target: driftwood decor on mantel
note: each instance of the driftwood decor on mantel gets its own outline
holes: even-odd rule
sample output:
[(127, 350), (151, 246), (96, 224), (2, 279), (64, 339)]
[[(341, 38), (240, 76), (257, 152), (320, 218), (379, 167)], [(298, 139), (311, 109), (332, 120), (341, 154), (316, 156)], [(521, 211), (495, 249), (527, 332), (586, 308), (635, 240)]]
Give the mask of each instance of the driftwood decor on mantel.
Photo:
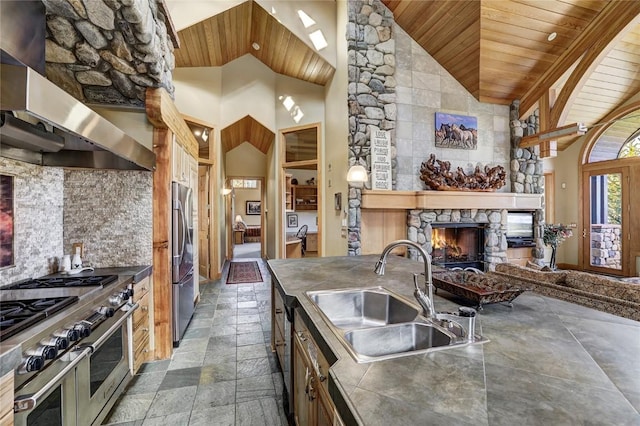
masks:
[(477, 165), (472, 174), (468, 174), (459, 166), (455, 172), (450, 170), (451, 166), (450, 162), (446, 161), (437, 160), (434, 154), (431, 154), (428, 160), (422, 163), (420, 173), (420, 179), (424, 182), (427, 189), (445, 191), (480, 191), (489, 192), (494, 191), (504, 186), (505, 182), (506, 172), (502, 166), (498, 166), (490, 167), (487, 165), (482, 169)]

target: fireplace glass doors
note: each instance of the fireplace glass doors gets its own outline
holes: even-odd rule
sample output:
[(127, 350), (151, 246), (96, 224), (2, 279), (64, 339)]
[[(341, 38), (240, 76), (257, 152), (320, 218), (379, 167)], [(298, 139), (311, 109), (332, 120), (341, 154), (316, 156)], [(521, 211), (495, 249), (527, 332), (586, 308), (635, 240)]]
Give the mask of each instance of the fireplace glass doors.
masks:
[(457, 267), (465, 268), (472, 267), (484, 270), (484, 237), (485, 229), (483, 225), (475, 224), (451, 223), (453, 224), (432, 224), (432, 263), (448, 268)]

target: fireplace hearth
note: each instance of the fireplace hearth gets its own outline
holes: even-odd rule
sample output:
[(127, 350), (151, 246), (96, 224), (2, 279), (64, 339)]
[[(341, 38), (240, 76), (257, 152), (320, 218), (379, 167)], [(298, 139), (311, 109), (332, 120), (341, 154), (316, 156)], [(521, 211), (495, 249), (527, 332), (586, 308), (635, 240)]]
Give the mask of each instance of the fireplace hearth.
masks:
[(449, 268), (458, 267), (465, 268), (470, 266), (484, 271), (484, 263), (485, 225), (476, 223), (432, 223), (432, 232), (431, 236), (432, 252), (432, 262), (437, 265)]

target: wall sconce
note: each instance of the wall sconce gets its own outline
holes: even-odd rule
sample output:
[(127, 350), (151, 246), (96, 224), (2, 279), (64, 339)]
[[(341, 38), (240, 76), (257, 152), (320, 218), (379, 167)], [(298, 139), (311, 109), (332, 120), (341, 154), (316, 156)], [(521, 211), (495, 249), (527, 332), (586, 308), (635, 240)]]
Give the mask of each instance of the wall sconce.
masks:
[(355, 163), (349, 169), (347, 175), (347, 181), (350, 183), (363, 183), (368, 181), (368, 173), (364, 166), (358, 163), (362, 154), (362, 147), (360, 146), (360, 150), (356, 154), (354, 149), (353, 151), (355, 158)]
[(221, 191), (223, 196), (229, 195), (232, 191), (232, 189), (230, 188), (223, 187)]

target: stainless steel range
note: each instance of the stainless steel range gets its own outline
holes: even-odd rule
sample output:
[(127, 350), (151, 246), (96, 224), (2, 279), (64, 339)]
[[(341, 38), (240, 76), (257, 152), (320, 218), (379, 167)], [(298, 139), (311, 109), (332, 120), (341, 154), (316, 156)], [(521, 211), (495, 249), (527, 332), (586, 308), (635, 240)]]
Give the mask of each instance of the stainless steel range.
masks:
[(3, 346), (21, 345), (23, 357), (14, 374), (14, 421), (16, 425), (82, 425), (99, 424), (106, 415), (118, 396), (131, 378), (129, 336), (127, 322), (138, 305), (130, 302), (132, 294), (131, 279), (120, 279), (118, 275), (96, 275), (83, 273), (83, 276), (61, 277), (57, 276), (25, 280), (0, 289), (0, 341)]

